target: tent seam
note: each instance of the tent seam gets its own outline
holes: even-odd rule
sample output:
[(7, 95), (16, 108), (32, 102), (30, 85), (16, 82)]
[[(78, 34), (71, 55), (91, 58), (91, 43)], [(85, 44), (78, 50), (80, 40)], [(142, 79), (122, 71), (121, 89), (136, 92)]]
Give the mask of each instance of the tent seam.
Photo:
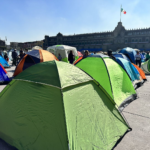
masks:
[[(67, 139), (67, 143), (68, 141), (67, 146), (69, 144), (68, 133), (67, 127), (66, 116), (64, 103), (63, 94), (62, 88), (60, 88), (60, 91), (62, 95), (62, 103), (64, 114), (64, 120), (66, 129)], [(61, 87), (61, 83), (59, 73), (57, 66), (56, 60), (55, 62), (54, 60), (56, 67), (57, 71), (60, 83), (60, 87)]]
[(50, 84), (46, 84), (41, 82), (36, 82), (28, 80), (16, 79), (12, 79), (15, 80), (28, 82), (32, 82), (33, 83), (45, 85), (53, 87), (60, 89), (62, 88), (55, 86), (54, 86)]
[[(114, 100), (113, 88), (112, 90), (112, 85), (110, 77), (107, 66), (103, 58), (101, 57), (105, 65), (108, 75), (110, 83), (112, 93), (113, 97)], [(112, 60), (109, 56), (108, 59), (109, 57), (112, 61), (113, 59)]]

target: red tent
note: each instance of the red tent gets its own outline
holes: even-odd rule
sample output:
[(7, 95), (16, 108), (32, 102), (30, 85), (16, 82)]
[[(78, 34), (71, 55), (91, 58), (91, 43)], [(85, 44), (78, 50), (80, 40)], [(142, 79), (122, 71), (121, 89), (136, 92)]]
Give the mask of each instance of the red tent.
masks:
[(77, 51), (79, 57), (82, 57), (83, 55), (81, 52)]

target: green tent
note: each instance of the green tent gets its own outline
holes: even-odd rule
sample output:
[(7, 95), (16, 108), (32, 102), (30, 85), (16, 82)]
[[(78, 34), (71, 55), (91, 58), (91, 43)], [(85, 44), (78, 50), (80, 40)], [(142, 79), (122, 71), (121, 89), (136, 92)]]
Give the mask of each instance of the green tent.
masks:
[(103, 92), (103, 88), (98, 86), (94, 80), (80, 69), (74, 66), (64, 62), (52, 61), (37, 64), (30, 67), (18, 75), (0, 94), (0, 138), (20, 150), (68, 150), (68, 144), (71, 150), (87, 150), (112, 149), (119, 139), (130, 129), (126, 122), (116, 108), (112, 100)]
[(109, 95), (115, 102), (117, 105), (119, 110), (122, 111), (124, 107), (128, 105), (131, 101), (135, 100), (137, 96), (131, 81), (129, 77), (125, 71), (119, 64), (109, 57), (105, 55), (99, 54), (95, 55), (89, 55), (88, 57), (77, 62), (76, 65), (78, 67), (87, 73), (97, 81), (105, 90)]
[(146, 74), (150, 74), (150, 59), (146, 61), (147, 62), (142, 63), (141, 68), (144, 72)]

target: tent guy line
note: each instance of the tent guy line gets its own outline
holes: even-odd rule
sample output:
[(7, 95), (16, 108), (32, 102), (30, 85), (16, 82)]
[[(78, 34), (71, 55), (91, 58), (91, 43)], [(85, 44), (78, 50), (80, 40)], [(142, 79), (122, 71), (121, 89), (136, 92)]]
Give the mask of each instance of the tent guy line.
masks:
[(125, 111), (123, 111), (123, 112), (137, 116), (150, 119), (150, 117), (144, 116), (137, 114)]

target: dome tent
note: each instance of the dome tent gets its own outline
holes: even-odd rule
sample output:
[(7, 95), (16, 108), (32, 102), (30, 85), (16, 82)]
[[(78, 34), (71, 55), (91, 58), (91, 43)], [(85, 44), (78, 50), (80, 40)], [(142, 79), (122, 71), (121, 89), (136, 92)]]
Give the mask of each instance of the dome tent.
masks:
[(43, 50), (44, 49), (39, 46), (35, 46), (31, 49), (34, 50), (39, 50), (39, 49)]
[(62, 58), (62, 61), (67, 62), (68, 62), (68, 56), (70, 51), (72, 51), (75, 57), (75, 59), (76, 61), (79, 57), (77, 51), (78, 50), (74, 47), (63, 45), (53, 45), (55, 46), (51, 46), (47, 48), (48, 51), (52, 53), (58, 58), (59, 53), (60, 54)]
[(13, 77), (14, 76), (15, 76), (22, 72), (24, 70), (33, 65), (37, 63), (48, 61), (55, 60), (57, 60), (57, 58), (51, 53), (47, 51), (43, 50), (39, 49), (41, 50), (35, 50), (37, 49), (33, 50), (27, 53), (22, 59), (19, 63), (15, 70)]
[(144, 71), (140, 68), (138, 66), (132, 63), (132, 65), (134, 65), (134, 66), (138, 71), (143, 80), (146, 81), (147, 80), (145, 75)]
[(48, 62), (39, 63), (27, 69), (18, 75), (0, 94), (0, 134), (0, 138), (9, 144), (19, 149), (30, 149), (43, 150), (47, 149), (56, 150), (68, 150), (68, 142), (69, 144), (70, 150), (77, 150), (81, 149), (85, 150), (90, 149), (112, 149), (120, 138), (129, 130), (129, 127), (117, 109), (110, 97), (103, 92), (103, 88), (98, 86), (94, 80), (80, 69), (67, 63), (56, 61), (50, 61)]
[(0, 57), (0, 65), (1, 63), (4, 68), (9, 68), (10, 66), (6, 60), (1, 56)]
[(125, 70), (128, 74), (135, 88), (139, 87), (139, 85), (140, 87), (143, 81), (141, 81), (139, 72), (138, 71), (132, 64), (132, 63), (124, 59), (120, 58), (116, 58), (116, 62), (118, 62), (118, 65), (119, 63), (122, 67), (122, 68), (126, 69)]
[(120, 57), (118, 58), (122, 58), (126, 59), (126, 60), (131, 62), (129, 58), (125, 55), (121, 53), (113, 53), (113, 56), (117, 58)]
[(10, 81), (9, 76), (8, 78), (7, 72), (1, 64), (0, 65), (0, 84), (3, 84), (11, 82)]
[(117, 105), (119, 110), (122, 111), (124, 107), (128, 105), (131, 101), (135, 100), (137, 96), (131, 81), (129, 77), (123, 68), (116, 62), (112, 59), (105, 55), (101, 54), (97, 55), (90, 55), (87, 57), (83, 59), (79, 58), (79, 62), (78, 59), (75, 63), (75, 65), (87, 73), (97, 81), (105, 90), (114, 101)]
[(119, 53), (123, 53), (125, 55), (129, 58), (131, 62), (135, 64), (135, 59), (136, 51), (133, 49), (129, 47), (125, 47), (127, 48), (123, 48), (123, 49), (119, 51)]
[(146, 74), (150, 74), (150, 59), (146, 61), (147, 62), (142, 63), (141, 68), (145, 73)]

